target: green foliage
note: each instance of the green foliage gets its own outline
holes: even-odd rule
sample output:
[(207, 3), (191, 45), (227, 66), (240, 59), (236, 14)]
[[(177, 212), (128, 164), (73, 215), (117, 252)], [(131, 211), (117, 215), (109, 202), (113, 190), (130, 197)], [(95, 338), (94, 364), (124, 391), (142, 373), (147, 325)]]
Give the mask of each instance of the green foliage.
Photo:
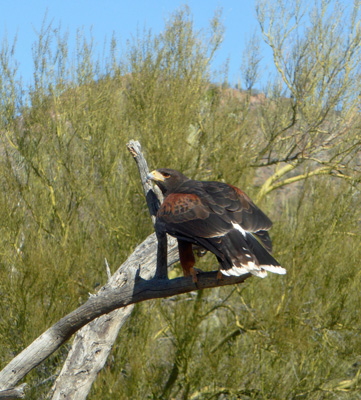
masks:
[[(4, 43), (0, 55), (0, 342), (1, 367), (49, 326), (77, 306), (106, 281), (105, 257), (113, 271), (152, 230), (136, 168), (124, 145), (131, 139), (140, 140), (151, 167), (174, 167), (195, 178), (223, 180), (242, 187), (253, 197), (260, 193), (261, 206), (276, 223), (271, 233), (276, 256), (288, 271), (286, 277), (272, 276), (264, 280), (253, 278), (240, 287), (216, 289), (138, 305), (121, 332), (110, 359), (93, 386), (89, 399), (106, 399), (265, 399), (307, 398), (314, 399), (359, 398), (360, 348), (360, 210), (359, 171), (360, 155), (358, 101), (352, 96), (358, 52), (358, 25), (351, 19), (353, 38), (342, 54), (342, 39), (334, 25), (325, 25), (325, 19), (315, 17), (293, 51), (298, 62), (292, 81), (282, 58), (281, 24), (275, 26), (275, 57), (283, 84), (290, 83), (291, 100), (275, 81), (270, 83), (266, 96), (252, 91), (259, 72), (259, 41), (253, 36), (243, 69), (247, 92), (212, 84), (210, 69), (213, 56), (223, 39), (219, 13), (215, 15), (208, 32), (195, 31), (188, 7), (174, 13), (160, 36), (146, 31), (136, 37), (119, 56), (115, 37), (111, 42), (109, 57), (102, 62), (94, 62), (94, 43), (79, 33), (75, 61), (68, 56), (67, 37), (44, 22), (34, 49), (34, 84), (25, 94), (17, 77), (13, 48)], [(52, 383), (47, 379), (59, 370), (68, 350), (64, 347), (27, 377), (32, 389), (27, 398), (42, 399)], [(320, 55), (313, 39), (315, 34), (331, 32), (334, 45)], [(311, 58), (327, 62), (339, 61), (350, 74), (334, 73)], [(215, 258), (209, 254), (198, 260), (198, 268), (217, 269)], [(261, 26), (266, 27), (267, 13), (260, 14)], [(312, 75), (314, 84), (305, 87), (304, 80)], [(181, 274), (177, 266), (171, 276)], [(322, 86), (328, 78), (329, 90)], [(315, 28), (319, 20), (320, 33)]]
[[(267, 139), (265, 145), (261, 147), (255, 165), (275, 165), (278, 171), (266, 181), (260, 193), (259, 198), (275, 189), (303, 179), (307, 177), (328, 174), (352, 181), (359, 179), (359, 168), (355, 164), (361, 143), (359, 131), (359, 119), (358, 112), (360, 104), (358, 93), (360, 89), (360, 81), (361, 29), (359, 23), (361, 10), (359, 1), (355, 1), (352, 6), (345, 7), (336, 1), (321, 1), (307, 2), (296, 0), (291, 3), (284, 0), (278, 0), (272, 3), (262, 0), (257, 0), (256, 10), (264, 41), (270, 47), (277, 72), (277, 78), (269, 85), (268, 92), (269, 98), (268, 107), (261, 109), (261, 130)], [(302, 173), (298, 170), (301, 165), (308, 170)], [(282, 111), (275, 113), (275, 106)], [(291, 98), (285, 102), (285, 95)]]

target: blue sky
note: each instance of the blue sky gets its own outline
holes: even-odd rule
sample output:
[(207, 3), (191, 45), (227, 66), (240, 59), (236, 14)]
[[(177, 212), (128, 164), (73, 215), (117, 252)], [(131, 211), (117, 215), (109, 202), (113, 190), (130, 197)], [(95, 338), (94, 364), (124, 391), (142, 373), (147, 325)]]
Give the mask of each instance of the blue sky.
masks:
[[(155, 33), (159, 33), (163, 30), (165, 19), (175, 10), (184, 4), (189, 4), (196, 28), (207, 28), (216, 10), (220, 8), (223, 10), (222, 16), (225, 27), (225, 35), (223, 44), (214, 63), (214, 67), (218, 69), (229, 59), (229, 81), (233, 84), (237, 83), (239, 78), (245, 39), (250, 36), (258, 26), (255, 15), (254, 4), (253, 0), (191, 0), (187, 1), (169, 0), (97, 0), (64, 0), (60, 1), (30, 0), (0, 0), (0, 39), (6, 35), (8, 40), (11, 44), (17, 34), (16, 59), (19, 63), (19, 72), (26, 83), (31, 79), (33, 67), (31, 46), (36, 40), (36, 31), (40, 30), (46, 11), (48, 22), (53, 21), (53, 27), (57, 27), (61, 22), (61, 28), (63, 32), (69, 31), (69, 44), (74, 46), (77, 29), (84, 29), (84, 33), (89, 33), (92, 26), (92, 32), (98, 51), (102, 51), (105, 39), (109, 42), (113, 32), (121, 43), (125, 44), (127, 40), (136, 35), (137, 29), (149, 28)], [(267, 70), (267, 56), (263, 65)]]

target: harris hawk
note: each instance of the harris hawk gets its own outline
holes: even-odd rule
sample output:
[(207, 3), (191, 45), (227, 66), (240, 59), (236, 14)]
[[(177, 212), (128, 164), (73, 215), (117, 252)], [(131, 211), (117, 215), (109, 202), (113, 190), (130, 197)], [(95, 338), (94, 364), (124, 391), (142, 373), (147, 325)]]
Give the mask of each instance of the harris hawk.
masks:
[(267, 231), (271, 228), (272, 222), (252, 201), (245, 193), (236, 187), (225, 183), (212, 181), (199, 181), (190, 179), (178, 171), (171, 169), (161, 168), (153, 171), (148, 175), (148, 179), (154, 181), (163, 193), (164, 199), (157, 213), (156, 222), (156, 228), (177, 238), (181, 265), (185, 276), (193, 276), (193, 282), (197, 281), (192, 245), (197, 245), (215, 254), (218, 260), (221, 274), (228, 276), (238, 276), (249, 273), (262, 278), (267, 275), (267, 271), (284, 275), (286, 271), (271, 254), (272, 248), (272, 243)]

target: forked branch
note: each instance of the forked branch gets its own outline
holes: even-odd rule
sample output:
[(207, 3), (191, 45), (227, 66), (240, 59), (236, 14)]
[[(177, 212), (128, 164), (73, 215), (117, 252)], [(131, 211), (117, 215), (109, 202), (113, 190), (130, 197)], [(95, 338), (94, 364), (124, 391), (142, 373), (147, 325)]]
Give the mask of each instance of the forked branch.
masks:
[[(154, 278), (157, 264), (157, 240), (156, 235), (152, 234), (144, 242), (139, 245), (125, 263), (120, 267), (107, 284), (102, 287), (96, 295), (90, 297), (87, 302), (63, 318), (51, 327), (12, 360), (0, 373), (0, 396), (6, 390), (13, 389), (24, 376), (48, 357), (72, 336), (76, 332), (90, 322), (117, 309), (140, 302), (152, 299), (169, 297), (197, 290), (241, 283), (251, 275), (247, 274), (239, 277), (230, 277), (224, 276), (222, 280), (217, 280), (217, 271), (200, 273), (198, 277), (197, 287), (190, 276), (170, 280)], [(178, 260), (177, 244), (175, 239), (168, 238), (167, 254), (169, 266)], [(71, 397), (76, 399), (84, 398), (86, 397)], [(153, 195), (149, 195), (146, 200), (150, 197), (154, 199)]]

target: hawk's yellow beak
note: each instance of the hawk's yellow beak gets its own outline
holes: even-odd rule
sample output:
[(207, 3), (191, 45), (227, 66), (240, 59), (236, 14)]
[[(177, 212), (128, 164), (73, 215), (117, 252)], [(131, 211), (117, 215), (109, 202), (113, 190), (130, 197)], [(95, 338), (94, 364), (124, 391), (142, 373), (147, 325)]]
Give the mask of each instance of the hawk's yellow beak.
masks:
[(161, 182), (165, 181), (165, 177), (159, 172), (156, 170), (154, 170), (147, 175), (147, 179), (150, 180), (157, 181), (161, 181)]

